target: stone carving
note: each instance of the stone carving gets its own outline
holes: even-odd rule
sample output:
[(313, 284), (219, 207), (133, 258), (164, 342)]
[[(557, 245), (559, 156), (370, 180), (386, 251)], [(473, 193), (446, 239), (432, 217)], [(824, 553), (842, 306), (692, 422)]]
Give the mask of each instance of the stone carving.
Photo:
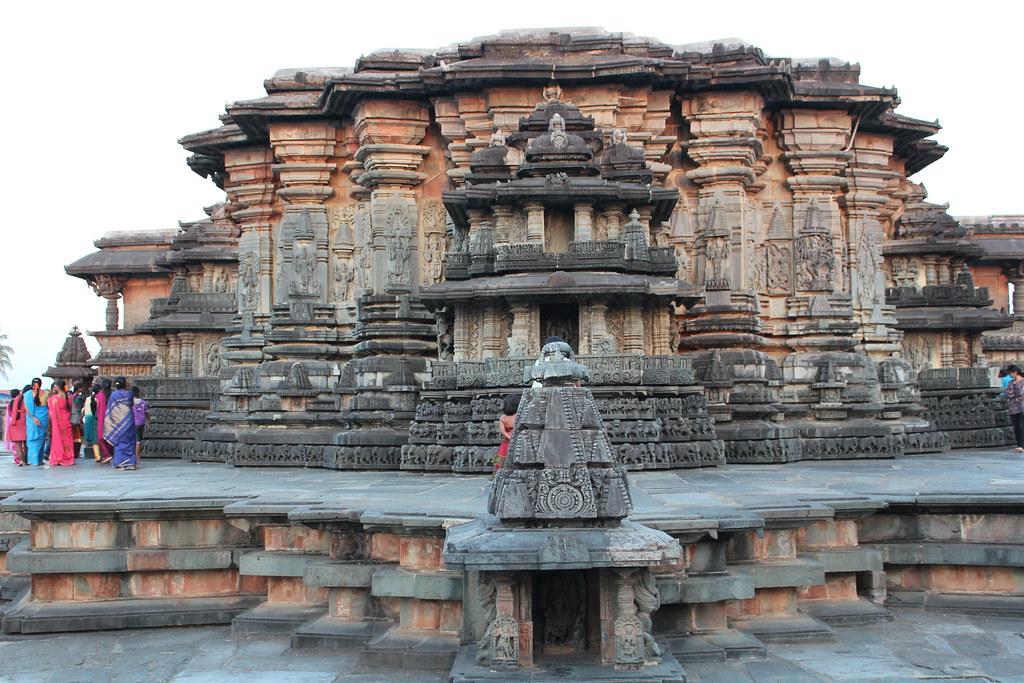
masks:
[(706, 285), (708, 289), (727, 289), (729, 285), (726, 268), (730, 250), (727, 236), (715, 236), (708, 238), (705, 250), (707, 265)]
[(767, 284), (769, 291), (778, 292), (787, 292), (791, 290), (792, 284), (792, 270), (790, 248), (786, 243), (776, 240), (768, 241), (767, 252)]
[(515, 618), (508, 615), (502, 615), (495, 618), (490, 627), (490, 641), (489, 646), (490, 666), (493, 671), (514, 672), (519, 670), (519, 625)]
[(317, 262), (316, 247), (314, 243), (315, 238), (308, 210), (304, 207), (299, 217), (291, 245), (293, 278), (289, 287), (289, 294), (320, 296), (320, 283), (316, 280)]
[(335, 251), (334, 256), (334, 279), (332, 291), (332, 299), (335, 301), (349, 301), (352, 297), (352, 288), (355, 277), (352, 261), (341, 251)]
[(443, 260), (444, 238), (442, 234), (439, 233), (427, 234), (427, 239), (423, 255), (423, 265), (422, 286), (428, 286), (441, 281), (443, 270)]
[(858, 286), (861, 304), (870, 305), (877, 303), (881, 292), (878, 286), (878, 274), (883, 260), (880, 248), (881, 234), (877, 231), (865, 228), (861, 233), (856, 252), (859, 279)]
[(795, 241), (794, 251), (797, 263), (797, 285), (800, 290), (830, 292), (834, 289), (833, 276), (836, 263), (831, 234), (824, 225), (816, 199), (812, 199), (808, 204), (803, 228)]
[(917, 260), (907, 257), (893, 257), (890, 262), (891, 276), (893, 281), (897, 287), (917, 287), (920, 266)]
[(215, 293), (228, 293), (230, 290), (230, 279), (228, 273), (228, 269), (225, 267), (221, 267), (216, 269), (213, 281), (212, 288)]
[(644, 637), (643, 626), (639, 618), (633, 614), (624, 614), (615, 619), (614, 626), (615, 654), (615, 665), (617, 669), (632, 670), (640, 670), (644, 663)]
[(248, 310), (256, 309), (259, 305), (259, 257), (254, 251), (248, 251), (243, 254), (240, 261), (239, 288), (239, 297), (241, 308)]
[(643, 661), (648, 664), (655, 664), (661, 661), (662, 651), (660, 647), (654, 640), (651, 615), (661, 606), (660, 597), (654, 577), (649, 569), (640, 569), (634, 572), (632, 587), (636, 612), (642, 627), (643, 651)]
[(221, 354), (220, 343), (215, 343), (210, 345), (206, 355), (205, 374), (208, 376), (218, 376), (223, 364)]
[(403, 202), (395, 201), (388, 210), (385, 223), (385, 238), (387, 258), (387, 270), (385, 276), (385, 288), (391, 290), (408, 290), (412, 283), (412, 276), (409, 263), (410, 255), (410, 244), (412, 237), (413, 227), (407, 206)]

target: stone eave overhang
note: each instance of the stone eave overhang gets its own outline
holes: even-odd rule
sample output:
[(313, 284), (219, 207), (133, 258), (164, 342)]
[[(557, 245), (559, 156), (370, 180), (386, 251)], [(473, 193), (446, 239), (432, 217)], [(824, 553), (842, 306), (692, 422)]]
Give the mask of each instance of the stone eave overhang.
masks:
[(927, 138), (938, 133), (941, 127), (937, 122), (930, 122), (905, 116), (889, 110), (874, 119), (867, 119), (861, 122), (860, 129), (866, 132), (875, 132), (892, 135), (894, 139), (894, 152), (905, 160), (905, 167), (908, 175), (912, 175), (938, 160), (948, 151), (947, 147)]
[(159, 334), (193, 330), (198, 331), (214, 331), (225, 332), (230, 327), (235, 313), (173, 313), (167, 315), (149, 319), (135, 326), (134, 330), (139, 333)]
[(897, 308), (895, 314), (897, 321), (896, 328), (905, 331), (939, 331), (958, 330), (975, 332), (1002, 329), (1012, 324), (1013, 320), (1012, 316), (990, 308), (959, 308), (925, 307), (923, 308)]
[(945, 240), (910, 239), (886, 241), (881, 248), (884, 256), (943, 255), (955, 255), (972, 261), (984, 257), (985, 249), (973, 240)]
[(156, 259), (165, 252), (167, 248), (152, 248), (148, 249), (117, 249), (101, 250), (88, 255), (77, 260), (71, 264), (65, 266), (65, 272), (69, 275), (86, 279), (94, 275), (155, 275), (166, 276), (166, 271), (156, 264)]
[(170, 267), (192, 263), (211, 262), (237, 262), (238, 252), (237, 245), (219, 247), (192, 247), (185, 249), (172, 249), (163, 253), (155, 261), (156, 265), (164, 267)]
[(604, 180), (599, 178), (570, 178), (567, 185), (554, 185), (545, 178), (538, 178), (467, 186), (458, 190), (442, 192), (442, 200), (456, 225), (467, 228), (469, 222), (467, 209), (474, 207), (490, 208), (494, 203), (513, 204), (534, 201), (543, 201), (548, 204), (564, 204), (571, 205), (576, 202), (624, 202), (632, 206), (649, 205), (653, 207), (651, 220), (654, 225), (669, 219), (678, 199), (678, 190)]
[(224, 149), (235, 147), (240, 147), (258, 143), (263, 140), (253, 140), (235, 123), (231, 122), (217, 128), (203, 131), (184, 136), (178, 139), (178, 143), (188, 151), (202, 155), (215, 155), (222, 154)]
[(572, 272), (558, 271), (551, 273), (534, 273), (441, 282), (420, 290), (420, 298), (430, 309), (443, 306), (452, 301), (478, 301), (495, 299), (545, 301), (581, 300), (598, 296), (622, 296), (655, 297), (671, 300), (688, 307), (700, 301), (704, 295), (703, 289), (674, 278), (642, 276), (617, 273), (577, 271)]
[(995, 237), (975, 236), (974, 242), (979, 245), (983, 252), (978, 261), (984, 263), (998, 263), (1015, 262), (1024, 260), (1024, 236), (1017, 237), (1003, 236)]

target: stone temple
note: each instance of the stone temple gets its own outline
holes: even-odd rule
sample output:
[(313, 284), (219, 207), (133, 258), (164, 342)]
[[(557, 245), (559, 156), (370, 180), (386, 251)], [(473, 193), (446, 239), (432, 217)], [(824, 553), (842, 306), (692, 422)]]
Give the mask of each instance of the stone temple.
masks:
[(522, 392), (522, 378), (549, 336), (563, 337), (590, 372), (588, 387), (622, 466), (635, 470), (844, 458), (868, 458), (1006, 443), (1007, 428), (994, 383), (994, 366), (1024, 356), (1024, 287), (1011, 310), (1009, 284), (1024, 285), (1024, 216), (952, 217), (911, 178), (946, 152), (933, 138), (939, 125), (899, 115), (896, 90), (861, 84), (856, 63), (775, 58), (739, 41), (677, 46), (595, 28), (506, 32), (431, 51), (382, 50), (360, 58), (353, 68), (284, 69), (266, 81), (266, 97), (229, 104), (220, 127), (182, 137), (191, 169), (224, 189), (225, 199), (176, 231), (112, 233), (95, 242), (99, 250), (66, 267), (107, 301), (107, 330), (93, 332), (102, 349), (89, 363), (102, 375), (126, 374), (143, 387), (153, 408), (149, 455), (247, 465), (480, 473), (490, 472), (502, 396)]

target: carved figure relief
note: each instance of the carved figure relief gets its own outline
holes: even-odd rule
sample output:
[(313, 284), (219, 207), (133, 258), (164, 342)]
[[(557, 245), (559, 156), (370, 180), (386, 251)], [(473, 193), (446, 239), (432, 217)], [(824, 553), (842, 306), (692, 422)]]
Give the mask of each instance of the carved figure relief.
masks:
[(797, 238), (795, 245), (795, 254), (797, 261), (797, 282), (800, 289), (812, 291), (833, 291), (833, 273), (835, 265), (835, 256), (833, 252), (831, 239), (827, 236), (822, 234), (805, 234)]
[(239, 288), (239, 300), (242, 308), (251, 310), (257, 308), (259, 304), (259, 274), (258, 270), (259, 262), (258, 255), (252, 251), (244, 253), (240, 261)]
[(705, 251), (707, 267), (706, 280), (709, 287), (720, 288), (729, 288), (726, 268), (730, 250), (728, 240), (725, 236), (708, 237)]
[(561, 115), (556, 113), (550, 120), (549, 125), (550, 140), (553, 147), (557, 149), (561, 149), (567, 146), (568, 142), (568, 137), (565, 131), (564, 119)]
[(862, 230), (856, 255), (859, 278), (859, 289), (861, 304), (866, 306), (877, 303), (879, 290), (877, 286), (878, 276), (883, 259), (880, 250), (880, 233), (866, 228)]
[(335, 232), (334, 241), (334, 245), (351, 245), (354, 241), (354, 236), (353, 229), (356, 212), (351, 204), (344, 204), (339, 206), (329, 207), (330, 217), (330, 228)]
[(227, 268), (221, 267), (216, 269), (213, 281), (213, 291), (216, 293), (228, 293), (230, 290), (230, 280)]
[(431, 233), (426, 236), (426, 243), (423, 255), (422, 276), (422, 286), (428, 286), (440, 282), (442, 278), (443, 266), (443, 235), (440, 233)]
[(766, 277), (769, 291), (780, 292), (790, 291), (792, 286), (792, 272), (790, 246), (784, 242), (774, 240), (767, 243), (767, 270)]
[(919, 263), (915, 260), (907, 257), (894, 257), (889, 261), (891, 270), (891, 277), (896, 287), (916, 287), (920, 269)]
[(387, 263), (387, 271), (385, 275), (385, 288), (409, 288), (413, 282), (409, 267), (410, 245), (412, 234), (412, 225), (406, 204), (397, 202), (392, 205), (388, 211), (385, 224)]
[(438, 314), (436, 323), (437, 329), (437, 336), (438, 356), (441, 361), (452, 361), (454, 352), (453, 328), (453, 322), (451, 313), (446, 310)]
[(210, 346), (206, 354), (205, 373), (208, 376), (218, 376), (223, 364), (221, 354), (220, 343), (215, 343)]
[(371, 253), (372, 229), (368, 203), (361, 202), (355, 212), (354, 225), (354, 239), (355, 247), (352, 258), (354, 271), (354, 286), (356, 295), (368, 293), (371, 264)]
[(762, 243), (752, 247), (751, 252), (750, 275), (751, 288), (756, 292), (764, 292), (767, 287), (767, 246)]
[(335, 301), (348, 301), (352, 299), (352, 286), (354, 281), (355, 275), (351, 260), (341, 251), (334, 252), (334, 279), (332, 291), (332, 299)]

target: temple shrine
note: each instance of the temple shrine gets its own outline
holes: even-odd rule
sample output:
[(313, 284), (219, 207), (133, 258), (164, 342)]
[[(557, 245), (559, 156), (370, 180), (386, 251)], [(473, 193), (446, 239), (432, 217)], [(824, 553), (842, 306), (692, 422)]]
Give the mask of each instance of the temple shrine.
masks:
[(647, 469), (897, 455), (1007, 442), (992, 367), (1024, 355), (1008, 285), (1022, 283), (1024, 220), (1013, 216), (954, 218), (910, 178), (946, 152), (933, 138), (939, 126), (898, 114), (896, 90), (861, 84), (856, 63), (775, 58), (739, 41), (680, 46), (594, 29), (508, 31), (429, 52), (385, 50), (362, 57), (353, 68), (284, 70), (266, 81), (266, 97), (229, 104), (218, 128), (183, 137), (191, 168), (224, 189), (225, 200), (176, 232), (116, 233), (97, 241), (98, 251), (66, 267), (107, 300), (107, 330), (97, 331), (99, 374), (130, 374), (152, 400), (152, 455), (243, 464), (486, 473), (498, 442), (497, 409), (550, 335), (565, 339), (590, 369), (590, 387), (624, 467)]

